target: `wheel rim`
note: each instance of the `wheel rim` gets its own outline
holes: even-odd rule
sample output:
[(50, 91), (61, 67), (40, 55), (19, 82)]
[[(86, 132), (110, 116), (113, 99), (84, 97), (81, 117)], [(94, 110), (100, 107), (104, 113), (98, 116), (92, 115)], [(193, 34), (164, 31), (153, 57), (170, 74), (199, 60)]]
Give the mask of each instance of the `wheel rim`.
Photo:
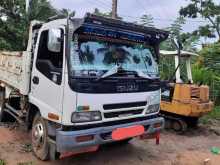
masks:
[(182, 127), (180, 123), (177, 121), (176, 120), (173, 124), (173, 129), (176, 131), (181, 131)]
[(36, 149), (39, 149), (43, 146), (44, 142), (45, 131), (42, 123), (38, 122), (40, 123), (37, 123), (34, 127), (32, 131), (32, 135), (33, 139), (32, 138), (34, 146)]

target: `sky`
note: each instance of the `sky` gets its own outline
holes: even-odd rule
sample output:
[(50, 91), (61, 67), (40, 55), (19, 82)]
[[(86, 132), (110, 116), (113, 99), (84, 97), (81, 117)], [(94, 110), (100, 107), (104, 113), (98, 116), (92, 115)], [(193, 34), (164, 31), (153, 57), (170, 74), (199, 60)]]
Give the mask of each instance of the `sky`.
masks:
[[(118, 0), (118, 15), (122, 17), (123, 17), (124, 20), (133, 22), (138, 20), (143, 14), (150, 14), (154, 17), (154, 21), (157, 28), (162, 28), (169, 27), (172, 22), (178, 17), (178, 12), (181, 7), (182, 6), (186, 6), (189, 2), (189, 0)], [(66, 8), (71, 10), (72, 11), (76, 11), (76, 17), (80, 17), (84, 16), (86, 12), (93, 12), (95, 8), (99, 9), (103, 12), (107, 12), (111, 11), (111, 1), (113, 0), (50, 0), (53, 6), (59, 9)], [(203, 20), (187, 19), (187, 21), (183, 28), (185, 32), (191, 32), (196, 29), (201, 25), (206, 23), (207, 21)], [(216, 0), (216, 1), (220, 1), (220, 0)]]

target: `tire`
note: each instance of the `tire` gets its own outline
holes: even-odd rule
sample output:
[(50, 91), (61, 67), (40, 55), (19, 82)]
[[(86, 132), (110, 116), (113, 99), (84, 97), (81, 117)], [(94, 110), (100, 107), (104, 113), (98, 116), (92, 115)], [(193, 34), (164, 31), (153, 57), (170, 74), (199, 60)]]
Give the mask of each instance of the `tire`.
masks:
[(6, 120), (6, 113), (4, 111), (5, 99), (4, 101), (5, 97), (5, 91), (1, 89), (0, 90), (0, 122), (5, 122)]
[(188, 118), (187, 122), (190, 128), (197, 128), (198, 127), (199, 119), (198, 117), (190, 117), (192, 118)]
[(43, 161), (49, 160), (49, 149), (48, 134), (47, 125), (47, 121), (43, 119), (39, 113), (37, 113), (34, 118), (32, 128), (31, 138), (32, 140), (32, 145), (33, 151), (36, 157)]
[(184, 120), (178, 119), (174, 121), (172, 125), (172, 129), (177, 132), (182, 133), (183, 133), (187, 130), (188, 126), (187, 124)]

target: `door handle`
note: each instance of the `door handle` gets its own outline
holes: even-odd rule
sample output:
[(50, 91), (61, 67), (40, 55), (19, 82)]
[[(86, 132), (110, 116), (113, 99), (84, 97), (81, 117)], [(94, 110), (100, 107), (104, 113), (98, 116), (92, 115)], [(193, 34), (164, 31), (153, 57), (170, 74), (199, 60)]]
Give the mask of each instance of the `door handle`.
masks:
[(34, 76), (32, 80), (33, 84), (39, 84), (39, 77), (35, 76)]

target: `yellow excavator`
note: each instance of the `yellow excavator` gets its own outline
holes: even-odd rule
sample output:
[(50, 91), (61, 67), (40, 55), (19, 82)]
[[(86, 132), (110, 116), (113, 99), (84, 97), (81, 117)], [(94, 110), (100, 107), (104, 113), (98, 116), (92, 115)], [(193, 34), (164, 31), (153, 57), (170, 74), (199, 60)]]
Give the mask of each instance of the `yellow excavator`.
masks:
[[(184, 51), (178, 50), (180, 51), (165, 51), (161, 50), (160, 53), (163, 58), (169, 57), (170, 58), (174, 58), (175, 64), (175, 69), (172, 80), (165, 81), (164, 80), (165, 84), (162, 88), (161, 95), (161, 116), (165, 117), (166, 123), (165, 128), (170, 128), (178, 132), (185, 132), (189, 127), (193, 127), (197, 126), (198, 120), (201, 116), (205, 115), (213, 109), (213, 103), (209, 97), (209, 87), (205, 85), (200, 84), (198, 85), (193, 83), (192, 73), (191, 68), (191, 57), (197, 57), (198, 55), (190, 52)], [(186, 69), (185, 83), (182, 76), (183, 72), (181, 72), (180, 65), (180, 61), (185, 63)]]

